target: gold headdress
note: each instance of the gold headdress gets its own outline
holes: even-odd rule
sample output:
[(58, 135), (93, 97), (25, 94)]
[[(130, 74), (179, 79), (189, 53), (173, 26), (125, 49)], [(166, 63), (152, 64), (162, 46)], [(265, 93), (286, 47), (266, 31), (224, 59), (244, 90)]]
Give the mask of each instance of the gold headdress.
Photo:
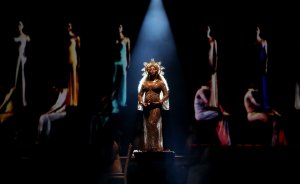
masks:
[(148, 69), (152, 66), (153, 66), (158, 70), (158, 74), (160, 75), (164, 75), (164, 72), (162, 70), (166, 69), (161, 65), (161, 62), (158, 62), (153, 59), (153, 58), (148, 62), (144, 62), (144, 68), (140, 71), (143, 71), (143, 74), (141, 75), (146, 76), (148, 73)]

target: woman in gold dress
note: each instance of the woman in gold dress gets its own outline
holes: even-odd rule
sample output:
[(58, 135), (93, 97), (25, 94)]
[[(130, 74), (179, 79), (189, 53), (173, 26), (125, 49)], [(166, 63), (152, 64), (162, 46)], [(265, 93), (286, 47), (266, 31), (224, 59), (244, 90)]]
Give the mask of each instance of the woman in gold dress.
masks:
[(160, 62), (156, 62), (153, 58), (150, 62), (143, 64), (145, 65), (144, 69), (144, 76), (140, 82), (138, 89), (138, 110), (143, 110), (143, 120), (144, 134), (143, 149), (146, 151), (163, 151), (162, 125), (162, 120), (161, 113), (162, 109), (168, 110), (169, 106), (168, 102), (169, 96), (168, 86), (162, 72), (163, 67), (161, 67)]
[(68, 85), (69, 90), (70, 102), (70, 106), (76, 106), (78, 105), (79, 91), (78, 69), (79, 67), (79, 56), (77, 52), (80, 47), (80, 37), (73, 32), (73, 28), (71, 23), (69, 23), (68, 26), (69, 43), (68, 50), (68, 62), (71, 68)]

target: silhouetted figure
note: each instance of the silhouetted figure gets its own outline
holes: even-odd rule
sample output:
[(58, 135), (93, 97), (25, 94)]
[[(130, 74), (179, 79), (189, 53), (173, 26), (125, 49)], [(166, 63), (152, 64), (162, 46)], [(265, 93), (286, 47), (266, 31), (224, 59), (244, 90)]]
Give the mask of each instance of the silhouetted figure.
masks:
[(281, 119), (281, 115), (275, 109), (265, 110), (261, 102), (262, 98), (258, 88), (254, 87), (250, 87), (246, 93), (244, 97), (244, 104), (247, 114), (247, 119), (249, 123), (256, 125), (252, 132), (252, 136), (254, 140), (250, 140), (254, 143), (258, 143), (275, 146), (276, 145), (287, 145), (287, 140), (286, 142), (285, 134)]
[(14, 41), (19, 44), (18, 52), (17, 67), (16, 66), (15, 82), (16, 88), (19, 80), (19, 72), (21, 75), (22, 102), (23, 106), (27, 106), (26, 93), (26, 82), (24, 69), (27, 58), (25, 54), (26, 47), (28, 42), (30, 42), (30, 37), (23, 32), (24, 25), (22, 21), (19, 21), (18, 28), (19, 34), (18, 36), (14, 38)]
[(80, 46), (80, 37), (73, 32), (73, 27), (71, 23), (68, 23), (68, 34), (69, 38), (68, 53), (68, 59), (69, 69), (70, 69), (68, 86), (69, 90), (70, 106), (76, 106), (78, 105), (79, 97), (79, 83), (78, 70), (80, 66), (80, 60), (78, 50), (79, 52)]
[(112, 99), (113, 113), (118, 113), (119, 111), (119, 107), (123, 107), (127, 106), (127, 71), (130, 65), (131, 56), (130, 43), (130, 38), (123, 34), (123, 26), (121, 23), (119, 26), (119, 30), (118, 37), (115, 44), (116, 44), (119, 51), (118, 53), (119, 57), (115, 57), (114, 65), (113, 84), (113, 92)]

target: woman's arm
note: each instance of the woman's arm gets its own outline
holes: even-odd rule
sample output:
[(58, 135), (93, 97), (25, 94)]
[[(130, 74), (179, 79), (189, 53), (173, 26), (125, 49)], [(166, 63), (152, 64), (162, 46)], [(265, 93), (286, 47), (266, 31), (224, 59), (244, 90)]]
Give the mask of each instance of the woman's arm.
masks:
[(169, 97), (169, 92), (166, 87), (165, 83), (162, 81), (161, 82), (161, 83), (163, 95), (162, 99), (160, 99), (160, 102), (161, 104), (166, 101)]
[(21, 40), (21, 38), (19, 37), (15, 37), (14, 40), (16, 42), (20, 42)]
[(256, 100), (253, 95), (254, 92), (258, 92), (257, 91), (253, 89), (254, 90), (250, 90), (250, 92), (249, 99), (251, 103), (257, 107), (260, 107), (262, 105), (260, 104), (256, 101)]
[(217, 67), (218, 64), (218, 53), (217, 46), (217, 42), (218, 41), (214, 40), (214, 45), (215, 55), (215, 59), (213, 61), (213, 69), (215, 73), (217, 70), (218, 65)]
[(59, 94), (56, 102), (49, 110), (47, 113), (51, 113), (53, 112), (60, 111), (58, 110), (66, 105), (66, 103), (68, 93), (68, 89), (66, 88), (62, 89), (60, 90), (62, 90)]
[(143, 90), (144, 86), (143, 84), (139, 92), (138, 93), (138, 104), (143, 105), (144, 105), (143, 101), (143, 97), (144, 91)]
[(80, 68), (80, 63), (81, 65), (80, 60), (80, 53), (81, 41), (79, 36), (76, 37), (77, 45), (76, 51), (77, 53), (77, 68)]
[(131, 47), (130, 40), (131, 39), (127, 38), (127, 60), (128, 64), (127, 62), (127, 68), (129, 68), (131, 63)]
[(213, 40), (209, 40), (209, 47), (208, 56), (208, 60), (210, 67), (213, 67), (214, 66), (213, 59), (214, 44), (214, 41)]
[(25, 41), (30, 42), (30, 38), (27, 34), (26, 39), (27, 40)]
[(210, 103), (209, 102), (206, 96), (204, 91), (206, 90), (210, 90), (209, 89), (207, 86), (203, 86), (198, 90), (197, 94), (198, 93), (200, 97), (206, 105)]
[(80, 48), (81, 46), (81, 41), (79, 36), (77, 36), (76, 39), (77, 43), (77, 47)]

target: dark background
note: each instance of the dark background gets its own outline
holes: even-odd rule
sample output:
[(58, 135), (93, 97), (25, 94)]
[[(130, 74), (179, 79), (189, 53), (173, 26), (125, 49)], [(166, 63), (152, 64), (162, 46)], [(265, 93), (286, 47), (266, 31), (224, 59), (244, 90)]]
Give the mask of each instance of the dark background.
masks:
[[(290, 115), (293, 110), (294, 87), (295, 81), (300, 79), (297, 65), (300, 41), (298, 23), (299, 12), (295, 4), (288, 1), (277, 3), (270, 3), (262, 1), (244, 1), (240, 3), (228, 2), (183, 0), (163, 0), (164, 5), (174, 37), (185, 84), (184, 92), (186, 96), (181, 97), (185, 104), (176, 104), (176, 99), (172, 98), (174, 94), (170, 96), (172, 108), (170, 114), (183, 115), (178, 121), (168, 122), (167, 127), (173, 131), (165, 141), (170, 148), (180, 155), (186, 153), (186, 139), (189, 135), (191, 126), (194, 122), (193, 100), (196, 91), (207, 77), (206, 61), (204, 56), (205, 26), (210, 23), (218, 42), (219, 56), (219, 81), (220, 101), (226, 110), (234, 117), (232, 123), (232, 136), (234, 145), (227, 149), (215, 149), (212, 156), (219, 170), (212, 175), (219, 181), (227, 180), (232, 181), (236, 178), (231, 175), (236, 173), (251, 181), (259, 181), (259, 177), (263, 176), (263, 181), (277, 181), (277, 175), (281, 179), (296, 179), (298, 175), (291, 172), (290, 164), (298, 164), (298, 149), (267, 149), (258, 147), (241, 149), (236, 149), (235, 145), (247, 143), (243, 136), (247, 131), (244, 126), (245, 122), (245, 112), (243, 104), (243, 97), (255, 71), (251, 58), (251, 51), (255, 38), (255, 29), (257, 24), (261, 25), (262, 36), (269, 42), (269, 88), (271, 104), (289, 120), (289, 141), (294, 145), (299, 145), (298, 129), (299, 119), (294, 121)], [(94, 2), (84, 1), (79, 2), (75, 1), (48, 2), (14, 1), (7, 3), (1, 3), (0, 25), (0, 87), (6, 90), (13, 85), (17, 58), (17, 48), (13, 40), (17, 33), (17, 24), (19, 19), (24, 22), (24, 32), (30, 36), (31, 40), (27, 48), (28, 59), (26, 64), (28, 99), (30, 111), (36, 118), (53, 104), (55, 97), (51, 90), (52, 84), (59, 85), (65, 78), (64, 73), (65, 69), (63, 47), (63, 41), (68, 20), (73, 23), (74, 30), (81, 37), (80, 102), (80, 107), (84, 121), (99, 110), (101, 96), (111, 95), (111, 85), (113, 54), (112, 48), (116, 27), (121, 21), (124, 25), (126, 34), (130, 37), (132, 49), (134, 48), (142, 22), (150, 1), (146, 0), (134, 1), (111, 0)], [(33, 147), (27, 145), (15, 148), (2, 147), (0, 157), (1, 162), (5, 163), (0, 169), (5, 170), (3, 181), (9, 180), (9, 183), (18, 183), (26, 181), (39, 183), (44, 181), (51, 183), (62, 181), (68, 182), (81, 180), (87, 183), (94, 183), (108, 164), (109, 151), (81, 145), (87, 143), (84, 132), (81, 141), (74, 140), (75, 146), (39, 146)], [(133, 141), (137, 124), (132, 123), (136, 116), (127, 119), (123, 114), (112, 118), (111, 126), (101, 137), (106, 140), (111, 138), (111, 134), (121, 131), (121, 155), (126, 153), (127, 143)], [(166, 68), (165, 72), (167, 76), (175, 75), (170, 68)], [(268, 169), (275, 171), (274, 175), (264, 175)], [(176, 86), (176, 81), (168, 80), (169, 86)], [(31, 140), (25, 143), (33, 144)], [(256, 168), (253, 173), (252, 166)], [(135, 99), (130, 103), (135, 104)], [(173, 125), (178, 129), (172, 129)]]

